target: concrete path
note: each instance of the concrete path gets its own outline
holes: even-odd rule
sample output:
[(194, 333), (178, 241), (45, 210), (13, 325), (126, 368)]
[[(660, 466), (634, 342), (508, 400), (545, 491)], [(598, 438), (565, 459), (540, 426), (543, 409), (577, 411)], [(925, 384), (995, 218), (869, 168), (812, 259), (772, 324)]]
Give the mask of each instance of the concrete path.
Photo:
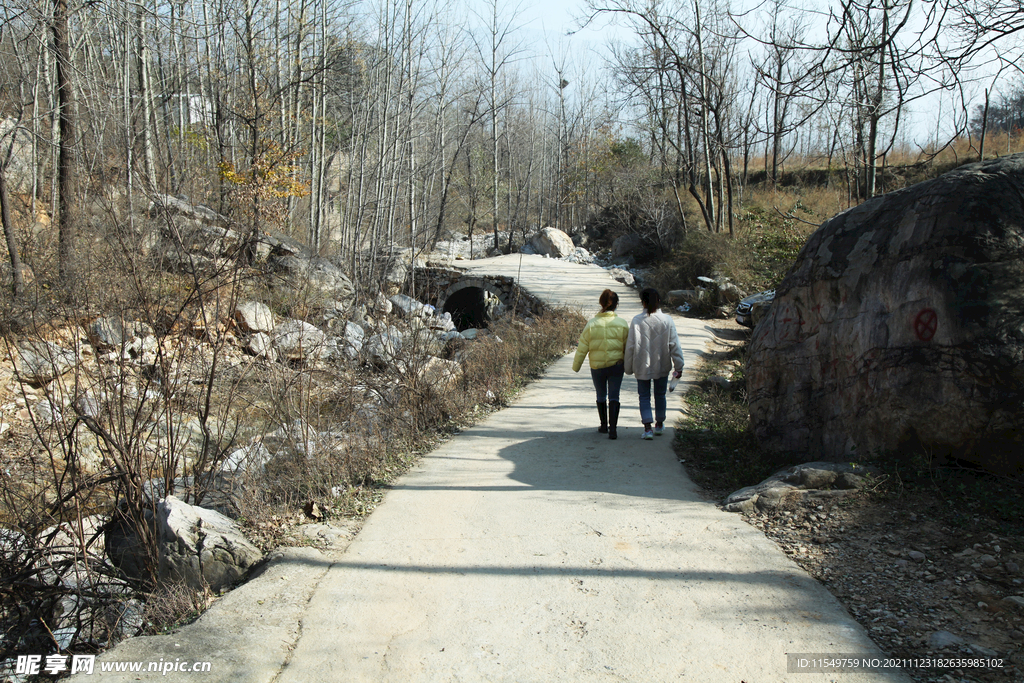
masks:
[[(626, 378), (618, 441), (597, 434), (589, 372), (571, 373), (571, 355), (557, 362), (513, 404), (428, 455), (396, 484), (341, 557), (331, 559), (309, 550), (285, 553), (260, 578), (229, 594), (195, 624), (170, 637), (134, 639), (103, 656), (100, 661), (210, 661), (211, 671), (202, 680), (301, 683), (320, 681), (606, 681), (796, 682), (906, 680), (892, 673), (787, 673), (787, 653), (880, 655), (863, 630), (825, 590), (752, 527), (701, 498), (671, 450), (671, 432), (649, 443), (641, 440), (634, 380)], [(519, 274), (527, 289), (546, 300), (580, 304), (590, 315), (602, 288), (612, 286), (624, 297), (620, 313), (627, 318), (639, 310), (635, 291), (613, 283), (602, 269), (516, 255), (463, 265), (492, 274)], [(706, 322), (676, 318), (690, 371), (709, 334)], [(143, 680), (146, 674), (104, 674), (104, 680)], [(171, 674), (167, 680), (195, 680), (196, 674)], [(679, 410), (678, 398), (670, 397), (670, 409)]]

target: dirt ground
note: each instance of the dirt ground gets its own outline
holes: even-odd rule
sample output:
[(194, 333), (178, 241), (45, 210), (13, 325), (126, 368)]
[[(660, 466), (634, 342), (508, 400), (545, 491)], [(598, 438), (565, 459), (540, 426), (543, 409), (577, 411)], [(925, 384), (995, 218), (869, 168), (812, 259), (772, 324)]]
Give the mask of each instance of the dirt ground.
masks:
[[(1024, 680), (1024, 532), (1021, 524), (1006, 522), (1020, 514), (999, 515), (1003, 506), (1020, 506), (1024, 493), (1020, 485), (965, 471), (937, 486), (932, 482), (901, 482), (890, 476), (873, 487), (844, 498), (793, 504), (773, 511), (743, 514), (746, 521), (760, 530), (812, 576), (822, 583), (868, 632), (879, 648), (892, 657), (995, 661), (999, 666), (904, 669), (916, 681), (989, 683)], [(736, 325), (715, 322), (717, 327), (728, 328), (711, 350), (721, 352), (737, 348), (745, 338)], [(707, 494), (718, 503), (732, 491), (711, 489)], [(699, 457), (684, 459), (688, 468), (699, 467)]]
[(822, 584), (846, 607), (883, 651), (896, 658), (940, 657), (1001, 660), (1003, 667), (908, 670), (916, 681), (1024, 681), (1024, 598), (1011, 599), (1024, 593), (1024, 577), (1019, 569), (1024, 563), (1024, 538), (992, 532), (995, 522), (979, 517), (964, 521), (951, 520), (943, 501), (931, 500), (922, 495), (868, 492), (840, 501), (744, 516)]

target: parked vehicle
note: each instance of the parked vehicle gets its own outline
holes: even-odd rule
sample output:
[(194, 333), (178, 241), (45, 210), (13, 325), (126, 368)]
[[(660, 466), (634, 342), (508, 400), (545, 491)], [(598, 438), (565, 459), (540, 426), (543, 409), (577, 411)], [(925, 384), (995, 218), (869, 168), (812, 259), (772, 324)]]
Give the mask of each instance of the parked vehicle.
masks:
[(759, 309), (769, 307), (774, 299), (775, 293), (774, 289), (754, 294), (743, 299), (737, 304), (735, 321), (738, 323), (748, 327), (754, 327), (755, 321), (755, 311)]

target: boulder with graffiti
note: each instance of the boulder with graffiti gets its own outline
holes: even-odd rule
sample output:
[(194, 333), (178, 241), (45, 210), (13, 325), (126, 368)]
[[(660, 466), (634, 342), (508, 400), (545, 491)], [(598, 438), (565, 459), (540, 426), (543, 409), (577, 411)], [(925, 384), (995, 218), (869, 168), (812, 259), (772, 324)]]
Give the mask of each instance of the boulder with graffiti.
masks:
[(774, 306), (753, 333), (746, 373), (753, 429), (761, 441), (773, 449), (835, 460), (901, 451), (962, 458), (992, 470), (1018, 474), (1024, 467), (1024, 281), (1024, 154), (958, 168), (938, 178), (866, 202), (825, 222), (809, 239), (786, 278), (777, 288)]

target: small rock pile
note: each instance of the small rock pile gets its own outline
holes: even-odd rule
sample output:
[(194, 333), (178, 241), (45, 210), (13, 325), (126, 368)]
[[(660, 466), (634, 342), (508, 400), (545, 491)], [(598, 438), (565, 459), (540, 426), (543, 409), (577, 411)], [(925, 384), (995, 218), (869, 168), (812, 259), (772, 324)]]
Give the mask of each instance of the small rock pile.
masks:
[(713, 277), (703, 276), (698, 277), (700, 284), (694, 289), (669, 290), (665, 296), (665, 302), (669, 305), (674, 306), (682, 312), (688, 312), (695, 309), (700, 308), (713, 310), (717, 317), (728, 318), (733, 315), (736, 303), (747, 296), (746, 292), (741, 289), (725, 276), (717, 275)]

